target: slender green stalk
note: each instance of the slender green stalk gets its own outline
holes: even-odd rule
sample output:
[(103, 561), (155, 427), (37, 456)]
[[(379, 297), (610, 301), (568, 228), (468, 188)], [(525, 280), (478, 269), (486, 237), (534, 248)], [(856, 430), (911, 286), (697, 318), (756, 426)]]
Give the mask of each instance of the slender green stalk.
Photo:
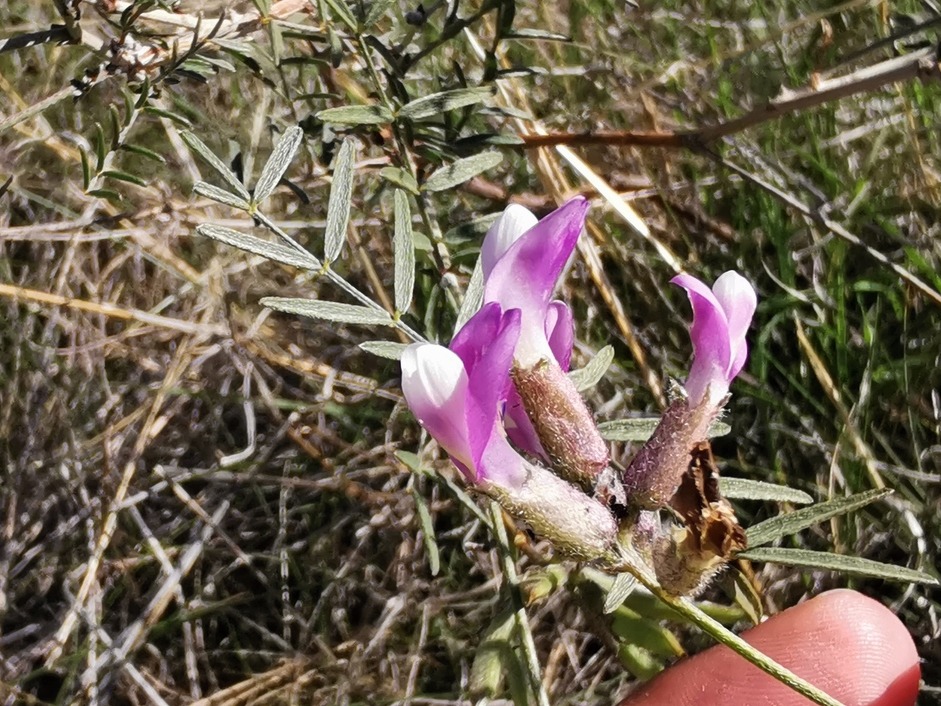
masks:
[(503, 569), (510, 591), (514, 605), (515, 616), (527, 667), (538, 702), (539, 706), (551, 706), (543, 683), (541, 671), (535, 646), (519, 587), (519, 580), (509, 543), (503, 518), (501, 506), (496, 501), (492, 501), (490, 507), (493, 522), (503, 563)]
[(845, 706), (841, 703), (762, 653), (705, 613), (687, 598), (674, 596), (668, 593), (646, 574), (628, 565), (623, 566), (637, 578), (639, 582), (660, 600), (708, 634), (718, 642), (726, 646), (763, 671), (820, 706)]

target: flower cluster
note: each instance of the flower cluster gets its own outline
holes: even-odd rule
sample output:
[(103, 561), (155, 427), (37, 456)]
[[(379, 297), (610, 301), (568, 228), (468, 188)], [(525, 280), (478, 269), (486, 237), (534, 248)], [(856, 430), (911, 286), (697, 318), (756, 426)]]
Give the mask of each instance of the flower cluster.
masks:
[[(598, 431), (592, 415), (567, 374), (574, 338), (572, 312), (565, 303), (551, 298), (582, 231), (588, 203), (576, 197), (540, 221), (522, 206), (510, 206), (489, 229), (480, 251), (485, 290), (481, 309), (456, 333), (449, 347), (424, 343), (409, 345), (402, 358), (402, 389), (412, 411), (471, 484), (526, 521), (567, 555), (615, 567), (631, 544), (648, 557), (675, 554), (679, 548), (675, 533), (661, 525), (653, 511), (668, 507), (689, 468), (692, 450), (707, 438), (707, 431), (727, 400), (730, 383), (743, 367), (747, 354), (745, 335), (756, 305), (755, 292), (746, 280), (732, 271), (720, 276), (712, 289), (686, 273), (672, 281), (687, 291), (693, 310), (691, 333), (695, 358), (686, 386), (686, 396), (670, 405), (655, 432), (623, 473), (610, 468), (608, 447)], [(683, 559), (683, 566), (704, 564)]]

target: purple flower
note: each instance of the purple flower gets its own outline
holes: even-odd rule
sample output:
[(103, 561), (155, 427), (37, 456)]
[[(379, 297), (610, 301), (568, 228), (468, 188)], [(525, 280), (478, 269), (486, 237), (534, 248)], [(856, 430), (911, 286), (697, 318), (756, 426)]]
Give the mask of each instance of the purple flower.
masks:
[(693, 307), (694, 318), (690, 331), (695, 357), (686, 385), (688, 397), (673, 402), (665, 411), (654, 433), (634, 457), (623, 476), (624, 487), (630, 503), (638, 507), (651, 510), (666, 506), (675, 493), (690, 462), (690, 453), (695, 444), (707, 439), (709, 426), (719, 414), (728, 396), (730, 383), (741, 370), (747, 357), (746, 332), (756, 307), (756, 294), (750, 283), (736, 272), (730, 271), (720, 276), (711, 290), (697, 278), (684, 273), (670, 280), (686, 290)]
[(617, 538), (617, 523), (606, 507), (541, 466), (530, 463), (509, 445), (500, 420), (503, 404), (510, 390), (510, 368), (520, 329), (520, 311), (515, 309), (504, 312), (497, 303), (488, 303), (456, 335), (449, 348), (431, 344), (414, 344), (405, 349), (402, 359), (402, 388), (409, 406), (422, 424), (444, 449), (469, 482), (496, 499), (509, 512), (527, 521), (540, 534), (551, 540), (559, 550), (577, 559), (614, 559), (613, 549)]
[(515, 386), (507, 401), (507, 432), (518, 447), (533, 455), (553, 462), (561, 476), (588, 488), (609, 462), (607, 446), (598, 433), (591, 415), (571, 380), (564, 374), (569, 365), (574, 337), (571, 311), (564, 303), (551, 300), (554, 289), (583, 229), (589, 202), (578, 196), (539, 221), (523, 207), (511, 204), (489, 230), (481, 249), (481, 261), (484, 278), (484, 302), (498, 302), (504, 309), (519, 309), (521, 313), (520, 333), (514, 356), (513, 378)]
[(690, 404), (694, 407), (705, 401), (711, 406), (721, 406), (727, 395), (730, 384), (743, 367), (747, 357), (747, 345), (745, 337), (757, 304), (756, 293), (751, 284), (737, 272), (727, 271), (719, 277), (711, 290), (699, 279), (684, 273), (673, 278), (671, 282), (685, 289), (692, 305), (694, 318), (689, 331), (694, 350), (694, 361), (686, 383)]
[(508, 445), (500, 422), (501, 410), (510, 386), (509, 371), (520, 328), (520, 313), (517, 309), (504, 312), (496, 303), (485, 305), (459, 332), (449, 347), (419, 342), (406, 348), (401, 361), (403, 374), (402, 388), (409, 406), (422, 424), (444, 449), (470, 482), (480, 484), (491, 482), (507, 487), (519, 485), (522, 458)]
[[(547, 334), (551, 297), (566, 263), (571, 255), (582, 229), (589, 204), (583, 197), (576, 197), (537, 222), (535, 216), (522, 206), (511, 205), (490, 228), (481, 249), (481, 259), (485, 283), (484, 302), (499, 302), (503, 309), (518, 309), (522, 312), (521, 329), (515, 359), (519, 367), (530, 368), (541, 360), (554, 357)], [(557, 307), (566, 306), (560, 302)]]

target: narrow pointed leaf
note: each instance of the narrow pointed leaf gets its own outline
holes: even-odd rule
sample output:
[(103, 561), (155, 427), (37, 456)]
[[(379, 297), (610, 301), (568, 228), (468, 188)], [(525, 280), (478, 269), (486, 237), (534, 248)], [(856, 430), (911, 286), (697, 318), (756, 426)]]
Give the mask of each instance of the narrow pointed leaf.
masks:
[(479, 257), (467, 287), (456, 322), (455, 331), (460, 330), (480, 308), (482, 303), (484, 288), (482, 266)]
[(257, 204), (261, 203), (273, 192), (296, 153), (303, 136), (303, 130), (297, 126), (292, 126), (285, 131), (265, 165), (255, 187), (253, 203)]
[(396, 190), (394, 194), (394, 283), (395, 305), (397, 312), (402, 313), (408, 310), (412, 298), (415, 275), (415, 255), (411, 224), (411, 215), (407, 196), (400, 190)]
[(79, 149), (80, 154), (82, 171), (83, 181), (83, 190), (87, 190), (91, 181), (91, 169), (87, 153), (83, 149)]
[(607, 614), (611, 613), (618, 609), (624, 602), (628, 595), (632, 592), (638, 582), (635, 577), (628, 573), (619, 573), (614, 577), (614, 581), (611, 587), (606, 594), (603, 608), (603, 612)]
[(413, 100), (401, 108), (398, 112), (398, 117), (410, 120), (420, 119), (442, 114), (447, 111), (454, 110), (481, 102), (491, 95), (491, 88), (466, 88), (440, 92)]
[(315, 270), (320, 269), (322, 265), (316, 257), (297, 248), (293, 248), (282, 243), (269, 241), (221, 226), (204, 224), (197, 227), (196, 232), (201, 235), (227, 244), (248, 252), (260, 255), (271, 260), (309, 270)]
[(938, 585), (938, 580), (929, 574), (909, 568), (887, 564), (859, 557), (800, 549), (764, 547), (749, 550), (736, 556), (755, 561), (768, 562), (800, 567), (833, 571), (854, 575), (886, 579), (894, 581)]
[(346, 139), (342, 144), (334, 163), (333, 179), (328, 204), (325, 235), (325, 258), (328, 263), (336, 260), (342, 249), (346, 236), (351, 207), (355, 151), (352, 139)]
[(123, 171), (113, 170), (107, 170), (101, 173), (101, 176), (133, 184), (142, 187), (147, 187), (147, 182), (142, 179), (141, 178)]
[(386, 107), (379, 105), (352, 105), (326, 109), (317, 113), (316, 117), (323, 122), (338, 125), (371, 125), (391, 123), (395, 117)]
[(243, 210), (248, 210), (250, 206), (248, 202), (237, 195), (208, 183), (200, 181), (193, 185), (193, 191), (196, 193), (218, 202)]
[[(598, 423), (598, 429), (604, 439), (611, 441), (643, 442), (650, 438), (660, 421), (660, 417), (643, 417), (639, 418), (629, 418)], [(731, 431), (731, 427), (723, 422), (717, 421), (712, 423), (708, 431), (709, 438), (726, 435)]]
[(423, 541), (428, 557), (430, 571), (433, 576), (437, 576), (440, 569), (440, 556), (432, 519), (426, 502), (424, 498), (420, 493), (413, 489), (412, 494), (416, 507), (418, 517), (422, 532)]
[(759, 481), (736, 478), (720, 478), (720, 490), (725, 497), (731, 499), (757, 500), (779, 502), (787, 502), (797, 504), (806, 504), (813, 503), (813, 497), (803, 491), (785, 486)]
[(262, 305), (275, 310), (311, 318), (341, 323), (346, 323), (364, 325), (384, 325), (389, 326), (393, 324), (391, 316), (385, 311), (371, 308), (328, 301), (275, 297), (266, 297), (261, 300)]
[(659, 657), (671, 658), (682, 656), (684, 651), (675, 635), (668, 629), (655, 620), (637, 613), (626, 607), (618, 607), (613, 616), (611, 628), (615, 635), (636, 645)]
[(611, 345), (607, 345), (597, 352), (597, 353), (585, 367), (570, 372), (569, 377), (575, 385), (576, 389), (581, 392), (589, 389), (596, 385), (603, 377), (612, 363), (614, 356), (614, 350)]
[(164, 165), (166, 162), (165, 158), (161, 155), (147, 148), (137, 145), (125, 143), (120, 146), (120, 150), (130, 152)]
[(746, 533), (749, 547), (757, 547), (768, 543), (780, 537), (796, 533), (808, 527), (825, 521), (833, 517), (847, 513), (863, 507), (892, 493), (892, 489), (876, 489), (820, 503), (789, 513), (770, 518), (747, 529)]
[(400, 360), (407, 345), (400, 343), (384, 341), (368, 341), (358, 344), (359, 348), (376, 356), (396, 361)]
[(497, 152), (486, 152), (458, 160), (433, 172), (425, 181), (422, 187), (424, 191), (442, 191), (466, 182), (475, 176), (496, 166), (502, 161), (502, 155)]
[(374, 0), (370, 6), (363, 21), (363, 29), (367, 29), (380, 19), (393, 4), (393, 0)]
[(181, 133), (181, 137), (188, 147), (198, 154), (205, 161), (222, 177), (237, 194), (241, 196), (248, 202), (251, 198), (249, 193), (232, 170), (227, 166), (200, 139), (190, 132), (185, 131)]
[(347, 5), (345, 0), (325, 0), (326, 4), (332, 9), (337, 18), (346, 25), (347, 29), (353, 32), (357, 31), (357, 23), (355, 18)]
[(418, 184), (414, 177), (405, 170), (397, 167), (385, 167), (379, 171), (380, 176), (397, 186), (399, 186), (414, 194), (419, 194)]

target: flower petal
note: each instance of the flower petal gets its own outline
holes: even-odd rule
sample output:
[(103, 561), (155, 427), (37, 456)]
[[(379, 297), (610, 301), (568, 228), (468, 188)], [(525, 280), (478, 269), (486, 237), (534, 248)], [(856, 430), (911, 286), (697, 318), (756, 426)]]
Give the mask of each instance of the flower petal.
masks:
[(418, 343), (407, 346), (401, 358), (402, 375), (402, 389), (411, 410), (426, 429), (455, 461), (462, 463), (464, 472), (473, 467), (473, 456), (465, 413), (468, 399), (469, 380), (462, 361), (456, 354), (442, 346), (424, 343)]
[(554, 301), (549, 303), (545, 323), (545, 330), (550, 348), (556, 360), (564, 372), (569, 370), (574, 343), (574, 324), (572, 312), (568, 305), (561, 301)]
[(489, 276), (498, 260), (503, 257), (509, 248), (530, 229), (537, 224), (538, 220), (536, 216), (523, 206), (511, 203), (489, 228), (481, 247), (481, 263), (485, 279)]
[(751, 283), (736, 271), (727, 271), (718, 278), (713, 287), (713, 293), (725, 312), (728, 322), (731, 357), (729, 372), (730, 380), (739, 373), (747, 358), (747, 346), (745, 338), (757, 305), (757, 295)]
[(584, 198), (578, 197), (570, 201), (541, 220), (514, 243), (495, 264), (485, 280), (484, 302), (500, 302), (504, 309), (519, 308), (522, 313), (521, 347), (525, 347), (527, 351), (517, 351), (517, 362), (530, 366), (550, 353), (545, 336), (546, 309), (559, 277), (574, 248), (583, 227), (588, 204)]
[(693, 309), (693, 322), (690, 328), (690, 336), (694, 351), (694, 360), (686, 384), (691, 403), (695, 406), (705, 397), (706, 389), (710, 390), (710, 398), (721, 398), (726, 396), (729, 380), (728, 376), (731, 360), (728, 323), (724, 309), (711, 291), (703, 282), (688, 274), (682, 273), (670, 281), (685, 289)]

